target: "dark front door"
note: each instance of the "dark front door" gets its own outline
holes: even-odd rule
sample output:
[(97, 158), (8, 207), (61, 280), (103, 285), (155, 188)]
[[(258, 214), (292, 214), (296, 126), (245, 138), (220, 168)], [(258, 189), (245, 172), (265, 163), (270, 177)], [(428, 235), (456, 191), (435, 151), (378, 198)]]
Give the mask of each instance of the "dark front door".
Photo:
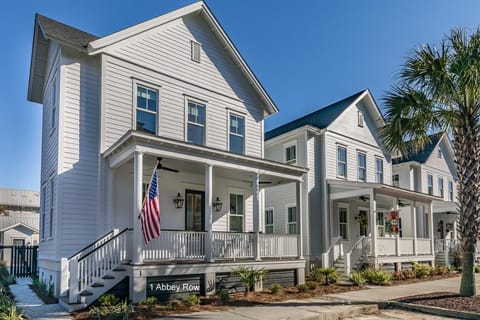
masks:
[(185, 230), (192, 231), (205, 231), (204, 225), (205, 215), (205, 210), (204, 191), (186, 190), (185, 201), (186, 202), (185, 209)]
[(360, 236), (367, 236), (368, 222), (368, 218), (367, 211), (365, 210), (360, 209), (358, 212), (359, 226), (359, 232)]

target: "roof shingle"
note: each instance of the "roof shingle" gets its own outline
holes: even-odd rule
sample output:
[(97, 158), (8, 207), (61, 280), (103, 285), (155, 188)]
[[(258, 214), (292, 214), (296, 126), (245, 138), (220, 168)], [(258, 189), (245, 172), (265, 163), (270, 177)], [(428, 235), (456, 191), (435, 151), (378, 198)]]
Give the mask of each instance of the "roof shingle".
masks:
[(421, 163), (425, 163), (428, 159), (436, 146), (438, 144), (444, 133), (445, 132), (441, 132), (430, 135), (430, 143), (426, 144), (421, 150), (414, 151), (412, 146), (410, 144), (407, 148), (407, 153), (403, 157), (399, 157), (392, 160), (392, 164), (397, 164), (406, 162), (413, 161)]

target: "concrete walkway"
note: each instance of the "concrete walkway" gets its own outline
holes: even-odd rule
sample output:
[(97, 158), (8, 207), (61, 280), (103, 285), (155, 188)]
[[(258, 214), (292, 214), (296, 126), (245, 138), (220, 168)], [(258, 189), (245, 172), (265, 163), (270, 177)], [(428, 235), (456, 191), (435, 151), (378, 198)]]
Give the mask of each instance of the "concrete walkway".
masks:
[(17, 307), (23, 310), (24, 314), (28, 316), (30, 319), (47, 320), (69, 320), (73, 318), (58, 304), (51, 304), (47, 305), (31, 290), (29, 286), (33, 281), (29, 278), (16, 278), (17, 283), (9, 286), (11, 291), (14, 296), (17, 303)]

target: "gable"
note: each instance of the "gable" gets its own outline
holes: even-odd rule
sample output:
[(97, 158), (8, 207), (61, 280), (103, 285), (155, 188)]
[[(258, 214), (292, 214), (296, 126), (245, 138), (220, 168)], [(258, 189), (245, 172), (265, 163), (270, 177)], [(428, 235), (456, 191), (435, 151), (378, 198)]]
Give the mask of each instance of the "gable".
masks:
[[(448, 172), (456, 180), (456, 172), (455, 167), (454, 160), (452, 156), (452, 151), (447, 135), (444, 134), (438, 143), (432, 148), (429, 156), (425, 162), (426, 166), (442, 172)], [(442, 156), (438, 158), (438, 152), (440, 149)]]

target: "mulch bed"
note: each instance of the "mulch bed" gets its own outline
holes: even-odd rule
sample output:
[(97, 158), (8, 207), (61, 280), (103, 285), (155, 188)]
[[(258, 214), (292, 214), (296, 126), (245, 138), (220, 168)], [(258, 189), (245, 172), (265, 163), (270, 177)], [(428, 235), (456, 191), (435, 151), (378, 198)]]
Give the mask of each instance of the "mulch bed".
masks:
[(58, 299), (53, 297), (49, 296), (42, 291), (38, 288), (32, 285), (28, 285), (45, 304), (54, 304), (58, 303)]
[(405, 303), (443, 308), (452, 310), (461, 311), (480, 313), (480, 296), (466, 297), (459, 296), (458, 294), (449, 292), (442, 292), (438, 293), (432, 293), (413, 296), (402, 298), (397, 300), (397, 301)]
[(449, 278), (458, 277), (462, 275), (459, 273), (447, 273), (449, 274), (431, 276), (427, 278), (416, 278), (401, 280), (393, 280), (392, 283), (394, 285), (399, 285), (415, 283), (423, 282), (428, 281), (432, 281), (444, 279)]

